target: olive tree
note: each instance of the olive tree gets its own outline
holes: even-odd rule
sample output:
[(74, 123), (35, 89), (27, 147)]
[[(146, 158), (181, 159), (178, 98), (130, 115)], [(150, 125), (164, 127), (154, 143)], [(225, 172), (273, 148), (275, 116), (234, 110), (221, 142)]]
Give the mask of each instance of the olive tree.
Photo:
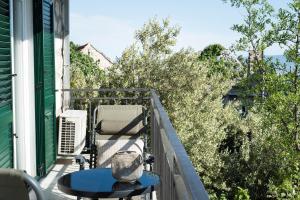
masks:
[[(156, 19), (152, 19), (139, 30), (137, 31), (134, 44), (127, 48), (110, 71), (109, 78), (109, 84), (114, 87), (141, 87), (152, 88), (158, 91), (162, 102), (172, 121), (174, 126), (190, 157), (198, 173), (201, 177), (212, 199), (218, 199), (231, 189), (226, 186), (222, 170), (224, 166), (223, 158), (229, 155), (226, 151), (220, 151), (220, 146), (222, 142), (227, 136), (226, 127), (234, 124), (235, 128), (239, 127), (241, 120), (238, 112), (233, 105), (224, 105), (223, 98), (234, 83), (234, 80), (230, 79), (233, 67), (236, 63), (222, 59), (218, 61), (215, 59), (209, 59), (199, 60), (199, 53), (190, 48), (174, 51), (173, 47), (176, 43), (176, 38), (179, 33), (179, 28), (170, 24), (169, 20), (162, 20), (162, 23)], [(211, 71), (212, 65), (214, 69), (226, 68), (226, 72), (222, 70)]]

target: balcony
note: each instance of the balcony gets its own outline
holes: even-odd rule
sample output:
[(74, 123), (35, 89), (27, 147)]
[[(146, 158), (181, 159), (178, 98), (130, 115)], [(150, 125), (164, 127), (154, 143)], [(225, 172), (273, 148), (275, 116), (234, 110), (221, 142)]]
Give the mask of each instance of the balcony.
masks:
[[(144, 137), (147, 141), (144, 149), (154, 156), (154, 162), (151, 169), (160, 176), (161, 183), (156, 189), (156, 194), (152, 195), (158, 199), (166, 200), (171, 199), (177, 200), (192, 199), (208, 199), (207, 193), (187, 154), (176, 133), (166, 112), (163, 107), (157, 94), (154, 90), (142, 89), (65, 89), (62, 91), (66, 102), (68, 102), (70, 109), (86, 109), (88, 114), (87, 139), (87, 147), (84, 152), (88, 157), (91, 152), (91, 141), (93, 141), (93, 111), (96, 106), (100, 104), (102, 105), (109, 104), (133, 105), (137, 104), (142, 105), (147, 108), (147, 117), (148, 121), (147, 126), (147, 132)], [(41, 185), (46, 191), (48, 196), (57, 199), (71, 199), (72, 197), (65, 195), (58, 191), (55, 185), (57, 178), (66, 173), (79, 170), (79, 166), (76, 166), (72, 157), (65, 158), (59, 157), (57, 163), (47, 177), (41, 180)], [(92, 167), (94, 163), (86, 164), (86, 168)]]

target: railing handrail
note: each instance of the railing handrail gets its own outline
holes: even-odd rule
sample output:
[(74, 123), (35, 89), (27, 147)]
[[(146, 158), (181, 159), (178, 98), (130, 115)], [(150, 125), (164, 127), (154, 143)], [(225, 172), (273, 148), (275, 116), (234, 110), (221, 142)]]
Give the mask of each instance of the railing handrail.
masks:
[(164, 130), (175, 153), (175, 157), (177, 164), (178, 169), (183, 179), (184, 183), (187, 187), (187, 189), (190, 193), (192, 199), (198, 199), (209, 200), (208, 195), (204, 187), (204, 186), (194, 168), (182, 144), (178, 138), (175, 130), (169, 118), (160, 101), (158, 96), (155, 91), (156, 90), (151, 90), (151, 94), (154, 104), (155, 108), (158, 112), (160, 117), (162, 127)]
[(94, 92), (150, 92), (150, 89), (144, 88), (101, 88), (97, 89), (91, 88), (74, 88), (70, 89), (62, 89), (57, 91), (68, 92), (89, 92), (87, 91)]

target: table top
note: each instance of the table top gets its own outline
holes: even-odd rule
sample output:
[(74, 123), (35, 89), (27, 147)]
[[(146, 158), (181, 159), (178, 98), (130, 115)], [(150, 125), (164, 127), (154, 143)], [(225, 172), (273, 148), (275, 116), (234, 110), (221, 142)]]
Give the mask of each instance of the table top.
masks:
[(119, 182), (113, 178), (111, 168), (94, 168), (96, 169), (83, 170), (64, 175), (58, 179), (58, 189), (62, 191), (67, 194), (81, 197), (96, 198), (119, 198), (136, 196), (142, 194), (148, 193), (154, 190), (154, 186), (159, 184), (159, 176), (152, 172), (144, 171), (142, 177), (134, 183), (127, 183)]

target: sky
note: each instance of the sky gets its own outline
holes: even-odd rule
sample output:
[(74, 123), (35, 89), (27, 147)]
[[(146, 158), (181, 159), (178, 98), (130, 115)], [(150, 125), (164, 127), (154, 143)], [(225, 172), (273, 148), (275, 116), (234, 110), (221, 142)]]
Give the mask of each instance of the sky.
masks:
[[(117, 57), (120, 57), (124, 49), (133, 43), (135, 31), (142, 27), (150, 18), (157, 17), (158, 19), (169, 18), (172, 24), (180, 26), (181, 30), (176, 47), (176, 49), (191, 47), (197, 51), (201, 50), (209, 44), (218, 43), (228, 47), (232, 44), (239, 38), (240, 35), (231, 30), (232, 25), (241, 22), (244, 14), (241, 10), (234, 8), (220, 0), (130, 0), (111, 0), (107, 1), (101, 0), (70, 0), (70, 39), (77, 44), (83, 44), (90, 42), (98, 49), (108, 56), (113, 60)], [(275, 8), (284, 7), (289, 0), (269, 0)], [(278, 47), (273, 47), (267, 50), (266, 54), (271, 55), (277, 55), (282, 54), (282, 50)]]

